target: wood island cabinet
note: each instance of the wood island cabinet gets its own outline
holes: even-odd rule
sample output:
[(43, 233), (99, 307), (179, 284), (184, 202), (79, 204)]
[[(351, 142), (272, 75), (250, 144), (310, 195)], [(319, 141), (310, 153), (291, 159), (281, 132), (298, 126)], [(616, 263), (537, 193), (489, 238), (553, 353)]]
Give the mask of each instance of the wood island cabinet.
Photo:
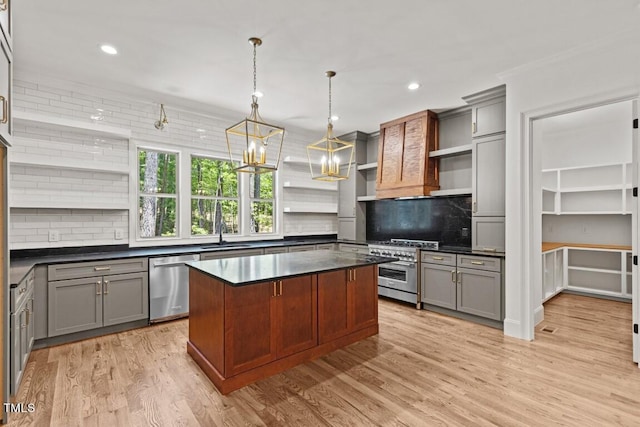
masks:
[(370, 267), (361, 267), (318, 274), (318, 322), (319, 342), (324, 343), (377, 323), (377, 287), (370, 284), (374, 283), (375, 271)]
[(226, 342), (224, 376), (232, 376), (289, 355), (312, 347), (317, 344), (317, 317), (316, 280), (312, 275), (292, 278), (238, 287), (228, 287), (224, 293), (225, 305), (234, 308), (225, 312), (225, 338)]
[(388, 198), (429, 195), (431, 191), (439, 190), (438, 175), (438, 159), (429, 157), (429, 152), (438, 149), (438, 122), (436, 114), (431, 111), (428, 110), (381, 124), (380, 129), (376, 191), (376, 198)]
[[(239, 285), (229, 284), (192, 266), (189, 273), (189, 304), (190, 308), (188, 352), (223, 395), (239, 388), (378, 333), (377, 265), (368, 265), (314, 273)], [(292, 255), (288, 254), (275, 254), (268, 257)]]

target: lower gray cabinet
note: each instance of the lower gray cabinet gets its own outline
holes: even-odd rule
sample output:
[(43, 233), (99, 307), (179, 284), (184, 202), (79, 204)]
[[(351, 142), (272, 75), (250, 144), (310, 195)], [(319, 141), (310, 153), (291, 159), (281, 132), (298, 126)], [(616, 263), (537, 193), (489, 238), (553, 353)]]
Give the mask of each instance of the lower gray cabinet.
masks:
[(33, 270), (27, 276), (16, 288), (11, 289), (11, 298), (10, 303), (11, 313), (9, 321), (10, 325), (10, 394), (15, 395), (18, 390), (34, 341), (34, 332), (33, 309), (34, 300), (33, 295)]
[(53, 281), (48, 283), (48, 336), (52, 337), (77, 332), (148, 318), (148, 272), (135, 273)]
[(503, 321), (502, 259), (498, 257), (485, 257), (473, 255), (422, 251), (421, 256), (421, 277), (422, 295), (421, 299), (423, 303), (499, 321)]
[(502, 286), (501, 273), (492, 271), (486, 271), (477, 269), (459, 268), (457, 272), (457, 310), (463, 312), (499, 321), (502, 320), (502, 294), (501, 290)]
[(457, 302), (456, 297), (456, 286), (455, 277), (456, 273), (455, 266), (440, 265), (432, 264), (422, 264), (422, 281), (423, 285), (422, 292), (422, 302), (455, 310)]
[(498, 252), (505, 252), (505, 217), (472, 217), (472, 250)]

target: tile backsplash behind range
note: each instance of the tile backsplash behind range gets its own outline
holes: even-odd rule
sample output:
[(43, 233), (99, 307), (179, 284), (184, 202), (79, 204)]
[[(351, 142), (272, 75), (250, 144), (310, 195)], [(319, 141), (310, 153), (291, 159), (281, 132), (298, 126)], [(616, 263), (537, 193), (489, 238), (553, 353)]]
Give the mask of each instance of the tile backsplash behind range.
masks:
[(454, 246), (471, 247), (471, 196), (456, 196), (452, 197), (424, 198), (400, 200), (379, 200), (367, 203), (367, 240), (385, 240), (396, 238), (437, 241), (444, 246)]

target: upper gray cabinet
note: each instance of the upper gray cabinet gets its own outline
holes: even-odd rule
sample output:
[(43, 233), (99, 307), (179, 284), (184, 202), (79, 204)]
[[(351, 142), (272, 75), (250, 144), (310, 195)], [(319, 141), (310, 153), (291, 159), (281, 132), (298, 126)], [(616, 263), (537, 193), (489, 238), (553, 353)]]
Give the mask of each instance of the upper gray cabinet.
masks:
[(473, 158), (474, 162), (473, 169), (473, 203), (472, 210), (474, 216), (505, 216), (505, 134), (499, 134), (474, 140), (473, 149)]
[(358, 166), (366, 163), (367, 157), (367, 142), (369, 135), (358, 131), (357, 131), (338, 137), (342, 140), (355, 143), (354, 163), (351, 166), (349, 179), (338, 181), (338, 238), (349, 240), (365, 240), (365, 225), (366, 207), (364, 203), (358, 201), (358, 197), (367, 193), (367, 182), (366, 171), (361, 171)]
[(475, 138), (498, 133), (504, 133), (506, 130), (506, 93), (505, 86), (494, 88), (472, 95), (462, 98), (468, 103), (472, 105), (472, 137)]

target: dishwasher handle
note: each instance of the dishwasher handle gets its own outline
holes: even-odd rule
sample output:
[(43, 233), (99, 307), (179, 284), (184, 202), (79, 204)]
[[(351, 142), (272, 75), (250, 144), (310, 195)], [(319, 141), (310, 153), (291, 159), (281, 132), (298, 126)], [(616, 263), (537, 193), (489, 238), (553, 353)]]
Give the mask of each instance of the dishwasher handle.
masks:
[(186, 262), (189, 262), (193, 260), (184, 260), (186, 261), (172, 262), (160, 263), (156, 263), (152, 264), (152, 267), (157, 267), (155, 268), (163, 267), (167, 267), (184, 266)]
[(164, 259), (160, 258), (150, 261), (151, 267), (168, 267), (185, 266), (185, 262), (198, 261), (200, 259), (199, 255), (192, 255), (194, 256), (182, 257), (176, 260), (175, 258), (169, 261), (164, 261)]

